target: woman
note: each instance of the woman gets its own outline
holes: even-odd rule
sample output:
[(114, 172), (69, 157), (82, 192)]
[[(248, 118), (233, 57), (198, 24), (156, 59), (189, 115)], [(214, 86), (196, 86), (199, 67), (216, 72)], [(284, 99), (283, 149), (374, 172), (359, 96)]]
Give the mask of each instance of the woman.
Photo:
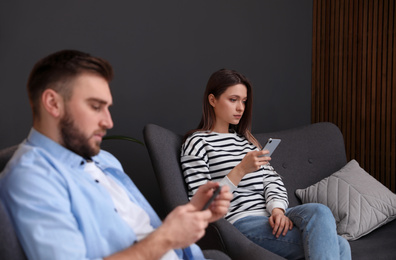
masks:
[(198, 188), (208, 181), (215, 181), (229, 186), (234, 196), (227, 214), (225, 218), (251, 240), (261, 246), (277, 254), (289, 259), (352, 259), (349, 244), (345, 239), (337, 235), (335, 221), (331, 212), (326, 206), (319, 204), (305, 204), (288, 209), (287, 193), (281, 178), (269, 163), (268, 151), (261, 150), (261, 146), (250, 132), (252, 108), (252, 88), (248, 79), (244, 76), (233, 70), (222, 69), (212, 74), (208, 81), (203, 100), (203, 114), (198, 128), (186, 134), (181, 152), (181, 161), (183, 172), (191, 198)]

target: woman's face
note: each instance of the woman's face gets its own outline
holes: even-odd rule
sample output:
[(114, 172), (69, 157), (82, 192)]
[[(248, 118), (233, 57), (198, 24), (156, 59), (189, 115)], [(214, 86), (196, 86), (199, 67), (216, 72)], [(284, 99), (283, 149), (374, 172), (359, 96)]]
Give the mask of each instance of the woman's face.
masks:
[(211, 93), (209, 96), (209, 101), (213, 108), (216, 116), (215, 126), (213, 130), (215, 132), (224, 133), (228, 133), (229, 124), (237, 125), (239, 122), (243, 114), (245, 109), (245, 105), (247, 98), (247, 89), (245, 85), (241, 84), (239, 84), (228, 87), (226, 91), (217, 99)]

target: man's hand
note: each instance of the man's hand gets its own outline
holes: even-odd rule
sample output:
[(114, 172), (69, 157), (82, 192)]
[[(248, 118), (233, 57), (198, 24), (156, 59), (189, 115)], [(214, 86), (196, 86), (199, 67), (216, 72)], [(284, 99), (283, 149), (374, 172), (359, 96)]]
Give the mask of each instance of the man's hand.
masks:
[(163, 234), (165, 238), (169, 241), (171, 248), (183, 248), (188, 246), (200, 239), (205, 234), (205, 230), (209, 222), (212, 222), (222, 217), (227, 213), (232, 195), (229, 191), (229, 187), (222, 187), (220, 193), (206, 210), (201, 210), (202, 208), (212, 195), (215, 188), (219, 186), (219, 184), (214, 182), (208, 182), (200, 187), (189, 203), (175, 208), (165, 219), (162, 225), (158, 228), (156, 232)]
[(196, 207), (190, 203), (177, 207), (171, 212), (168, 215), (160, 226), (145, 238), (129, 247), (123, 250), (105, 258), (107, 260), (120, 260), (135, 259), (137, 260), (160, 259), (164, 254), (173, 249), (187, 247), (199, 240), (205, 233), (206, 228), (212, 215), (210, 210), (201, 211), (196, 210)]
[(213, 193), (214, 189), (220, 185), (218, 183), (208, 182), (200, 187), (197, 192), (189, 203), (177, 207), (171, 212), (168, 215), (159, 227), (145, 238), (126, 249), (105, 258), (107, 260), (119, 260), (134, 259), (139, 260), (154, 259), (158, 259), (170, 250), (178, 248), (184, 248), (194, 243), (204, 236), (206, 228), (209, 222), (217, 220), (222, 217), (227, 213), (232, 195), (229, 191), (229, 187), (222, 187), (221, 192), (206, 210), (201, 210)]
[(205, 230), (208, 225), (209, 221), (213, 214), (209, 211), (197, 211), (195, 206), (190, 203), (184, 205), (176, 207), (173, 211), (168, 214), (163, 223), (158, 229), (157, 231), (164, 232), (167, 239), (171, 241), (171, 248), (183, 248), (188, 246), (200, 239), (205, 234)]
[(269, 219), (269, 223), (270, 225), (273, 229), (273, 236), (274, 234), (277, 238), (282, 234), (284, 237), (287, 233), (287, 232), (293, 228), (293, 224), (291, 220), (286, 216), (285, 217), (284, 212), (282, 209), (278, 208), (274, 208), (271, 215)]
[[(233, 197), (229, 190), (229, 186), (223, 186), (219, 194), (211, 204), (208, 209), (212, 214), (209, 220), (209, 222), (215, 221), (223, 217), (228, 211), (230, 205), (230, 201)], [(199, 187), (195, 195), (191, 199), (190, 203), (195, 206), (196, 210), (201, 210), (207, 201), (209, 200), (213, 193), (215, 188), (217, 188), (220, 184), (213, 182), (207, 182), (207, 183)]]

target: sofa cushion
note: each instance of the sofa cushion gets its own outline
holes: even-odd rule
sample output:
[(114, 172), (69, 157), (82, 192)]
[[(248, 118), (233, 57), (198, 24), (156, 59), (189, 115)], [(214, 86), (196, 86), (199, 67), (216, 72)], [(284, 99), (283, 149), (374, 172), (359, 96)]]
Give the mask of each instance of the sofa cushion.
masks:
[(373, 177), (362, 169), (356, 161), (352, 160), (341, 169), (330, 176), (304, 189), (297, 189), (295, 193), (302, 203), (308, 203), (312, 202), (325, 204), (330, 208), (337, 222), (337, 230), (338, 234), (349, 240), (355, 240), (369, 233), (379, 227), (396, 218), (396, 195)]

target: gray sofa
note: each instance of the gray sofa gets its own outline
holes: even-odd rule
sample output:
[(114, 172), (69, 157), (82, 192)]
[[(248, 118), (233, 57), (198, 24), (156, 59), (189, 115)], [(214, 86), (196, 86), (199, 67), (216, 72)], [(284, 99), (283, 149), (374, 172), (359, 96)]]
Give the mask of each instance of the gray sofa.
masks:
[[(262, 144), (270, 137), (282, 138), (282, 143), (273, 154), (271, 163), (282, 177), (289, 193), (290, 206), (300, 205), (300, 201), (295, 195), (295, 190), (307, 187), (319, 181), (335, 172), (344, 166), (347, 162), (344, 143), (342, 134), (336, 126), (330, 123), (319, 123), (303, 127), (271, 133), (254, 134)], [(163, 198), (165, 207), (169, 210), (188, 201), (186, 190), (181, 174), (179, 162), (179, 155), (182, 136), (159, 126), (151, 124), (145, 127), (144, 136), (147, 147)], [(204, 249), (217, 249), (226, 253), (234, 260), (283, 259), (252, 243), (230, 224), (223, 219), (209, 226), (205, 237), (197, 243)], [(361, 260), (384, 259), (396, 259), (396, 221), (392, 221), (357, 240), (350, 242), (353, 259)], [(9, 259), (22, 260), (26, 259), (13, 230), (9, 219), (0, 203), (0, 259)], [(14, 152), (17, 146), (0, 150), (0, 173)]]
[[(282, 177), (288, 191), (290, 206), (298, 205), (302, 203), (295, 194), (295, 190), (306, 188), (333, 174), (347, 164), (346, 154), (343, 137), (338, 127), (331, 123), (323, 122), (288, 130), (269, 133), (259, 133), (254, 136), (263, 144), (269, 137), (282, 139), (281, 144), (273, 154), (271, 163)], [(143, 133), (146, 144), (164, 201), (165, 207), (169, 210), (187, 201), (187, 195), (179, 163), (179, 158), (182, 136), (162, 127), (153, 124), (145, 125)], [(233, 259), (283, 259), (261, 248), (257, 248), (248, 241), (230, 224), (222, 219), (212, 224), (208, 227), (206, 236), (197, 243), (204, 249), (216, 249), (221, 250), (227, 254)], [(368, 234), (354, 241), (350, 241), (353, 259), (365, 259), (369, 260), (376, 259), (396, 259), (396, 221), (391, 221)]]
[[(0, 259), (25, 260), (27, 259), (17, 238), (11, 223), (11, 221), (1, 202), (0, 203)], [(17, 146), (13, 146), (5, 149), (0, 150), (0, 173), (17, 148)]]

